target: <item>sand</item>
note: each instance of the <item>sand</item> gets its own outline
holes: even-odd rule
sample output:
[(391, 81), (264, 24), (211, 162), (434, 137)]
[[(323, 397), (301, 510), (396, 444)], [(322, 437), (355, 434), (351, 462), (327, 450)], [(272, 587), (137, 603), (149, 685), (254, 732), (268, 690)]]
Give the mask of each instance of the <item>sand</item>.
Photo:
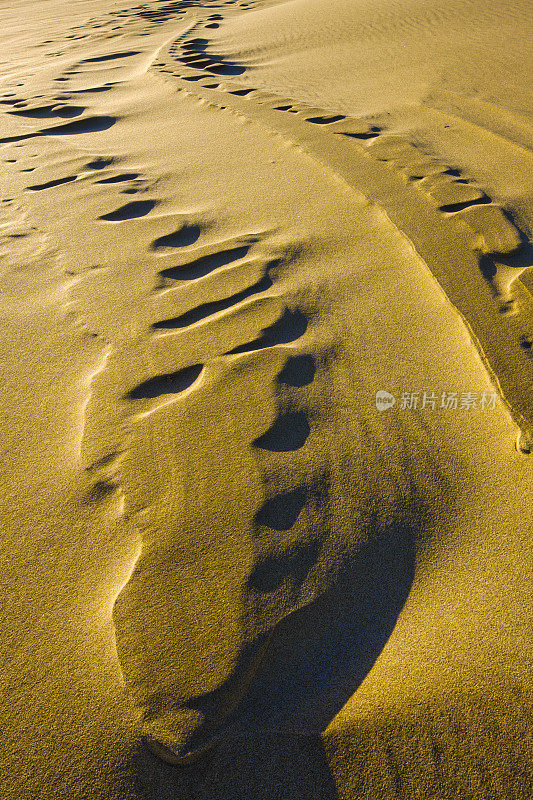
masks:
[(122, 0), (14, 0), (1, 4), (0, 255), (2, 519), (2, 721), (0, 797), (19, 800), (344, 799), (527, 800), (533, 793), (531, 717), (533, 344), (531, 16), (529, 3), (473, 0), (309, 0), (229, 2), (151, 0), (131, 8)]

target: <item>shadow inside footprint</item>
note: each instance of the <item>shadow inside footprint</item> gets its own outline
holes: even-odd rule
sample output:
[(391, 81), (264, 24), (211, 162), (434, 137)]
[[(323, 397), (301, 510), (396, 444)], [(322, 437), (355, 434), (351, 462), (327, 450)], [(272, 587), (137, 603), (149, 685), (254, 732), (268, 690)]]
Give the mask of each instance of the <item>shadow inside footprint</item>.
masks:
[(157, 204), (157, 201), (149, 200), (144, 201), (133, 201), (122, 206), (114, 211), (99, 217), (100, 221), (117, 222), (129, 220), (142, 217), (149, 213)]
[(296, 450), (302, 447), (305, 443), (309, 435), (310, 429), (306, 413), (301, 411), (299, 412), (291, 412), (280, 415), (270, 429), (254, 441), (253, 445), (258, 448), (275, 452), (287, 452)]
[(109, 61), (136, 55), (140, 54), (143, 51), (125, 51), (119, 52), (113, 54), (84, 59), (81, 63), (97, 63)]
[(56, 105), (51, 105), (28, 109), (7, 112), (10, 114), (27, 118), (42, 119), (57, 117), (66, 118), (70, 118), (78, 116), (85, 111), (85, 107), (79, 106), (60, 106)]
[(153, 378), (140, 384), (127, 394), (127, 399), (133, 400), (144, 399), (152, 399), (167, 394), (181, 393), (190, 387), (199, 377), (203, 369), (203, 364), (197, 364), (180, 370), (172, 374), (162, 375)]
[(245, 68), (234, 64), (219, 63), (212, 66), (207, 67), (208, 71), (212, 73), (217, 74), (231, 76), (236, 76), (241, 75), (245, 72)]
[(323, 116), (318, 116), (314, 117), (306, 118), (306, 121), (316, 124), (322, 125), (326, 124), (330, 124), (345, 119), (345, 116), (338, 114), (339, 115)]
[(61, 106), (54, 109), (54, 115), (61, 118), (70, 119), (81, 115), (85, 111), (85, 107), (80, 106), (64, 105), (66, 106)]
[[(165, 269), (159, 273), (161, 277), (176, 280), (193, 280), (205, 276), (214, 270), (227, 265), (243, 258), (247, 255), (253, 243), (258, 240), (252, 239), (246, 244), (237, 247), (219, 251), (215, 253), (206, 255), (184, 265)], [(162, 240), (156, 240), (157, 243)]]
[(206, 303), (187, 312), (176, 318), (154, 323), (152, 327), (155, 329), (178, 329), (187, 327), (203, 320), (215, 314), (228, 309), (250, 297), (271, 288), (272, 282), (266, 274), (260, 281), (244, 290), (228, 298), (218, 301), (214, 301)]
[(68, 183), (76, 180), (77, 176), (70, 176), (63, 178), (57, 179), (41, 184), (31, 185), (26, 188), (30, 191), (41, 191), (50, 188)]
[(139, 173), (122, 173), (114, 176), (96, 181), (97, 184), (110, 184), (124, 182), (135, 179), (139, 177)]
[(207, 47), (209, 43), (209, 40), (204, 38), (196, 38), (186, 41), (182, 46), (182, 50), (200, 51), (204, 51)]
[(97, 158), (92, 161), (87, 163), (85, 166), (88, 169), (96, 170), (100, 170), (114, 163), (114, 159), (112, 158), (104, 159), (106, 158)]
[(380, 129), (373, 129), (368, 132), (336, 132), (335, 131), (336, 135), (344, 136), (349, 138), (365, 140), (370, 139), (374, 139), (378, 134)]
[(311, 355), (291, 356), (287, 361), (284, 367), (277, 377), (278, 382), (291, 386), (298, 387), (308, 386), (314, 379), (316, 369), (315, 360)]
[(84, 89), (80, 89), (76, 90), (71, 89), (70, 92), (73, 94), (79, 94), (98, 93), (110, 91), (112, 88), (113, 84), (107, 85), (92, 87)]
[(39, 135), (65, 135), (105, 131), (114, 125), (117, 118), (113, 116), (103, 116), (97, 116), (89, 117), (69, 123), (45, 129), (39, 132)]
[(43, 136), (67, 135), (99, 132), (107, 130), (115, 124), (117, 118), (112, 116), (103, 115), (88, 117), (76, 121), (43, 129), (30, 133), (7, 137), (0, 139), (0, 143), (16, 142), (38, 137)]
[(256, 514), (255, 521), (257, 525), (267, 527), (279, 531), (285, 531), (290, 529), (295, 523), (307, 499), (308, 493), (307, 488), (301, 487), (290, 492), (278, 495), (267, 500)]
[(186, 224), (174, 232), (160, 237), (154, 240), (151, 245), (152, 250), (183, 247), (193, 244), (197, 241), (201, 233), (201, 228), (197, 225), (188, 225)]
[(287, 308), (282, 317), (278, 321), (268, 328), (264, 330), (258, 338), (250, 342), (240, 345), (224, 355), (231, 355), (243, 353), (274, 346), (278, 344), (289, 343), (298, 339), (307, 331), (308, 320), (300, 310), (291, 311)]

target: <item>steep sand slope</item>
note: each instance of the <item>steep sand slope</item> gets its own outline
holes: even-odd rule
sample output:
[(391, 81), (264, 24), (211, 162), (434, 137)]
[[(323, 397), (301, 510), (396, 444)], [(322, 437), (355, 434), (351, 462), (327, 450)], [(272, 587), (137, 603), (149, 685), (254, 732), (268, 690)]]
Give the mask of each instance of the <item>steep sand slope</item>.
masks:
[[(531, 556), (532, 290), (529, 237), (531, 221), (525, 67), (516, 32), (524, 30), (526, 4), (290, 2), (285, 4), (154, 2), (132, 8), (96, 1), (76, 3), (76, 18), (68, 22), (50, 2), (35, 2), (31, 25), (20, 30), (20, 9), (6, 13), (4, 35), (10, 42), (2, 92), (2, 382), (5, 412), (2, 582), (7, 600), (2, 616), (5, 687), (2, 791), (6, 797), (228, 798), (529, 797), (532, 750), (526, 727), (530, 699)], [(376, 392), (389, 391), (397, 401), (385, 411), (376, 406)], [(488, 47), (495, 57), (480, 70)], [(510, 48), (495, 37), (503, 29)]]

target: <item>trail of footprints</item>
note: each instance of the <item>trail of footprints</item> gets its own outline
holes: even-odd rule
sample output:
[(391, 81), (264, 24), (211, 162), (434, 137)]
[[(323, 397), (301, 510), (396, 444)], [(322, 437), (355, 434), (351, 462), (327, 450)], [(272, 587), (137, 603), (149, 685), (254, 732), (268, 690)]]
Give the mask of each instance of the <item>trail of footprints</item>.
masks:
[[(98, 500), (108, 496), (119, 483), (125, 436), (131, 423), (201, 388), (211, 364), (227, 360), (229, 365), (260, 351), (279, 349), (283, 355), (277, 381), (282, 385), (302, 388), (314, 379), (315, 355), (298, 351), (310, 321), (302, 311), (288, 305), (276, 290), (276, 272), (290, 257), (290, 252), (269, 252), (264, 233), (251, 233), (229, 241), (203, 245), (202, 226), (189, 222), (153, 240), (152, 254), (185, 253), (176, 264), (159, 269), (151, 298), (152, 314), (148, 330), (119, 353), (112, 353), (92, 383), (84, 439), (84, 459), (92, 483), (88, 498)], [(469, 237), (471, 249), (477, 254), (479, 268), (499, 315), (508, 319), (508, 330), (516, 342), (516, 358), (523, 360), (533, 377), (533, 271), (525, 269), (528, 241), (506, 210), (495, 204), (482, 188), (462, 176), (459, 172), (405, 138), (390, 134), (366, 119), (355, 119), (225, 79), (247, 73), (247, 66), (218, 53), (208, 37), (224, 21), (224, 11), (250, 10), (253, 4), (229, 2), (209, 5), (210, 14), (161, 53), (154, 66), (181, 80), (186, 91), (213, 95), (215, 105), (233, 107), (239, 113), (260, 117), (263, 109), (292, 121), (291, 134), (297, 142), (305, 125), (344, 142), (389, 169)], [(112, 90), (113, 82), (101, 86), (58, 96), (51, 101), (28, 100), (15, 91), (6, 92), (0, 99), (8, 114), (23, 119), (55, 123), (31, 132), (1, 139), (6, 144), (49, 135), (68, 135), (106, 130), (116, 122), (116, 117), (86, 115), (86, 107), (72, 100), (72, 95)], [(253, 447), (278, 454), (301, 448), (310, 434), (309, 413), (300, 409), (282, 409), (271, 427), (254, 440)], [(277, 530), (289, 530), (307, 500), (306, 489), (301, 487), (282, 497), (270, 496), (257, 514), (257, 524)], [(138, 172), (119, 172), (113, 159), (98, 157), (85, 166), (96, 184), (121, 186), (126, 195), (146, 189), (146, 182)], [(157, 9), (142, 5), (113, 15), (130, 19), (132, 14), (153, 25), (168, 21), (206, 4), (193, 2), (161, 3)], [(122, 204), (101, 215), (97, 224), (116, 225), (151, 214), (159, 200), (147, 197)], [(130, 58), (140, 51), (129, 49), (83, 59), (71, 69), (73, 74)], [(48, 191), (79, 178), (77, 174), (27, 186), (27, 191)], [(528, 452), (533, 415), (523, 413), (519, 421), (525, 429), (520, 448)], [(96, 431), (104, 418), (115, 435), (104, 446)], [(137, 374), (137, 381), (131, 386), (130, 374)]]
[[(231, 372), (266, 363), (265, 375), (276, 383), (277, 407), (269, 423), (260, 423), (249, 444), (256, 455), (264, 478), (265, 498), (256, 510), (252, 525), (257, 533), (258, 553), (246, 587), (259, 604), (270, 601), (284, 581), (290, 581), (292, 608), (302, 602), (300, 592), (319, 558), (319, 540), (293, 542), (273, 555), (261, 550), (265, 542), (293, 531), (307, 504), (316, 504), (327, 495), (327, 476), (315, 486), (308, 476), (293, 477), (294, 488), (277, 489), (274, 473), (285, 468), (289, 455), (305, 448), (313, 434), (314, 418), (307, 404), (307, 388), (314, 382), (320, 359), (308, 335), (309, 316), (280, 294), (278, 275), (293, 257), (290, 247), (270, 242), (268, 231), (251, 231), (223, 241), (213, 241), (201, 224), (190, 219), (152, 240), (149, 250), (157, 266), (145, 328), (119, 351), (109, 350), (100, 370), (92, 377), (85, 421), (82, 455), (90, 486), (85, 497), (90, 503), (108, 500), (124, 483), (124, 462), (132, 432), (150, 418), (155, 422), (170, 404), (186, 405), (191, 397), (231, 380)], [(188, 92), (213, 94), (215, 105), (233, 107), (240, 114), (261, 116), (262, 109), (293, 121), (291, 135), (296, 143), (306, 126), (358, 148), (375, 162), (381, 163), (467, 236), (499, 316), (508, 320), (508, 334), (514, 336), (517, 360), (522, 359), (533, 380), (533, 270), (524, 269), (529, 243), (509, 214), (490, 199), (484, 189), (405, 138), (387, 133), (369, 120), (352, 118), (224, 79), (245, 74), (248, 67), (217, 52), (208, 37), (224, 21), (223, 11), (250, 10), (253, 4), (229, 2), (209, 5), (210, 14), (168, 47), (153, 66), (181, 80)], [(1, 139), (0, 144), (18, 143), (35, 137), (105, 131), (117, 121), (113, 116), (92, 116), (71, 96), (112, 89), (112, 82), (99, 87), (60, 95), (50, 101), (35, 96), (32, 101), (11, 90), (0, 99), (9, 115), (50, 124), (34, 131)], [(94, 156), (82, 173), (97, 185), (115, 187), (130, 195), (147, 189), (147, 182), (139, 172), (123, 171), (112, 157)], [(142, 5), (112, 14), (118, 32), (134, 16), (145, 20), (150, 27), (170, 21), (206, 3), (162, 1), (157, 8)], [(147, 195), (111, 208), (94, 221), (98, 225), (116, 226), (150, 215), (160, 201)], [(79, 62), (57, 80), (67, 82), (70, 74), (134, 56), (139, 51), (121, 50)], [(80, 175), (66, 175), (26, 186), (29, 192), (47, 191), (79, 179)], [(521, 450), (530, 452), (533, 408), (529, 417), (523, 408)], [(135, 487), (128, 486), (130, 513), (146, 510), (136, 506)]]
[[(533, 272), (524, 268), (529, 244), (507, 211), (492, 201), (483, 188), (463, 177), (458, 171), (401, 136), (389, 134), (367, 119), (356, 119), (246, 86), (219, 79), (245, 74), (246, 67), (214, 51), (207, 32), (224, 22), (223, 11), (242, 11), (252, 8), (252, 4), (230, 2), (210, 5), (211, 14), (196, 23), (188, 33), (174, 41), (153, 65), (181, 79), (189, 92), (214, 90), (218, 105), (223, 95), (246, 102), (245, 113), (253, 115), (265, 109), (294, 119), (295, 141), (298, 137), (298, 125), (314, 126), (328, 136), (342, 137), (376, 161), (383, 163), (440, 211), (445, 219), (452, 220), (469, 233), (471, 249), (478, 255), (479, 268), (501, 315), (509, 319), (509, 329), (515, 338), (517, 354), (533, 366)], [(152, 321), (152, 335), (171, 350), (174, 337), (189, 335), (200, 337), (209, 325), (229, 332), (225, 346), (222, 333), (218, 338), (220, 345), (205, 358), (236, 355), (293, 341), (304, 334), (307, 322), (301, 312), (286, 309), (272, 293), (272, 276), (284, 256), (264, 264), (260, 258), (250, 261), (249, 253), (257, 248), (258, 242), (255, 238), (194, 257), (180, 266), (162, 269), (158, 278), (159, 303), (169, 308), (169, 317)], [(48, 135), (68, 135), (106, 130), (117, 121), (113, 116), (86, 116), (86, 107), (75, 103), (69, 94), (59, 95), (52, 101), (39, 104), (37, 96), (32, 101), (12, 91), (4, 94), (0, 100), (9, 115), (29, 120), (60, 122), (19, 136), (4, 137), (0, 143), (11, 143)], [(199, 382), (204, 366), (188, 363), (174, 370), (170, 356), (167, 371), (155, 376), (145, 376), (136, 387), (125, 388), (122, 395), (130, 401), (145, 400), (183, 392)], [(205, 280), (216, 271), (218, 287), (215, 298), (172, 315), (170, 309), (186, 283)], [(205, 8), (205, 4), (193, 2), (162, 3), (158, 9), (141, 6), (115, 13), (130, 19), (131, 13), (154, 24), (175, 18), (193, 8)], [(128, 202), (100, 216), (99, 223), (115, 224), (148, 215), (157, 205), (157, 200), (149, 198)], [(186, 225), (152, 243), (152, 251), (193, 246), (202, 234), (198, 226)], [(146, 187), (138, 172), (113, 172), (94, 181), (103, 185), (124, 184), (123, 193), (134, 194)], [(72, 72), (130, 58), (141, 51), (121, 50), (104, 55), (86, 58), (72, 68)], [(27, 186), (27, 191), (45, 191), (78, 179), (78, 175), (69, 175)], [(232, 327), (243, 327), (245, 318), (252, 320), (250, 341), (235, 341), (230, 334)], [(113, 159), (96, 159), (86, 166), (95, 172), (113, 166)], [(521, 444), (525, 452), (530, 448), (529, 434), (526, 430)], [(521, 418), (522, 428), (532, 427), (533, 418)], [(81, 92), (111, 90), (113, 83)], [(232, 324), (237, 313), (243, 318), (236, 326)], [(214, 296), (212, 284), (204, 296)], [(242, 114), (243, 104), (235, 108)]]
[[(238, 114), (260, 119), (264, 111), (290, 116), (293, 121), (291, 136), (296, 144), (302, 138), (302, 125), (317, 126), (328, 136), (343, 137), (376, 161), (382, 163), (442, 214), (442, 219), (458, 225), (462, 236), (467, 233), (471, 250), (477, 257), (479, 270), (493, 299), (496, 313), (506, 320), (508, 337), (515, 342), (515, 357), (529, 376), (528, 387), (533, 376), (533, 275), (530, 243), (511, 213), (494, 202), (483, 188), (464, 176), (459, 171), (405, 138), (386, 131), (367, 119), (350, 118), (345, 115), (317, 108), (252, 87), (218, 79), (246, 73), (246, 67), (213, 51), (206, 31), (216, 16), (216, 25), (223, 19), (223, 15), (213, 15), (196, 24), (186, 35), (176, 39), (153, 65), (181, 80), (187, 92), (205, 97), (212, 91), (214, 105), (235, 110)], [(530, 452), (533, 423), (533, 405), (528, 398), (515, 416), (522, 430), (518, 449)], [(276, 125), (271, 113), (266, 124)], [(448, 292), (452, 302), (457, 301), (452, 292)], [(512, 408), (514, 398), (507, 398)], [(466, 278), (461, 275), (458, 284)], [(490, 353), (487, 357), (491, 367)]]
[[(200, 389), (211, 364), (227, 360), (227, 368), (238, 367), (242, 358), (268, 348), (289, 348), (280, 368), (279, 382), (296, 387), (307, 385), (314, 375), (314, 356), (294, 350), (307, 330), (309, 318), (297, 308), (290, 308), (277, 293), (275, 283), (277, 271), (292, 258), (290, 249), (270, 248), (264, 234), (252, 233), (212, 244), (201, 245), (202, 228), (198, 225), (183, 224), (173, 232), (156, 238), (150, 246), (154, 253), (186, 252), (177, 265), (163, 267), (157, 272), (151, 297), (148, 327), (124, 349), (110, 355), (103, 370), (92, 379), (90, 400), (86, 413), (83, 450), (86, 469), (92, 481), (87, 500), (99, 500), (108, 496), (119, 485), (124, 436), (129, 426), (173, 402), (182, 402), (190, 391)], [(305, 411), (280, 413), (272, 426), (253, 443), (255, 448), (275, 452), (287, 452), (302, 447), (310, 431)], [(117, 436), (104, 439), (99, 435), (103, 425)], [(112, 214), (100, 218), (122, 220), (136, 215)], [(131, 385), (131, 374), (138, 375), (137, 384)], [(278, 506), (278, 501), (271, 497), (270, 506)], [(262, 510), (263, 525), (269, 512)]]
[[(191, 72), (176, 76), (187, 81), (201, 81), (201, 89), (214, 89), (238, 96), (246, 96), (254, 104), (267, 105), (275, 110), (293, 114), (309, 123), (328, 127), (329, 132), (356, 140), (363, 146), (365, 139), (367, 152), (403, 175), (444, 213), (451, 214), (472, 231), (472, 248), (487, 256), (508, 256), (518, 252), (526, 238), (511, 220), (507, 212), (491, 201), (482, 188), (461, 176), (457, 170), (428, 154), (412, 143), (398, 136), (390, 135), (366, 120), (355, 119), (307, 106), (301, 102), (283, 98), (253, 88), (225, 83), (211, 83), (205, 80), (205, 73)], [(184, 41), (178, 40), (167, 50), (171, 59), (214, 75), (242, 74), (246, 69), (242, 66), (224, 62), (224, 57), (208, 53), (209, 40), (202, 38), (188, 38)]]

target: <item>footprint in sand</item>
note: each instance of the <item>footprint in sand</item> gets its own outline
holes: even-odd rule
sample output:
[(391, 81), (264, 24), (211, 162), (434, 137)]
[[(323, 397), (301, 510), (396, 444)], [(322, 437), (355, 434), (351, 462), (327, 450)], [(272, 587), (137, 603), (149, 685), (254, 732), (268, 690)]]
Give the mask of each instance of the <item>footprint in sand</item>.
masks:
[(78, 62), (81, 64), (99, 64), (103, 62), (107, 62), (116, 60), (137, 55), (142, 54), (143, 51), (123, 51), (110, 54), (106, 54), (101, 56), (84, 59), (85, 60)]
[(99, 217), (99, 220), (107, 222), (121, 222), (146, 216), (158, 205), (158, 201), (154, 200), (145, 200), (141, 201), (132, 201), (120, 207), (113, 211)]
[(152, 325), (153, 329), (173, 329), (186, 328), (218, 313), (231, 308), (237, 305), (246, 299), (267, 290), (273, 286), (272, 282), (267, 273), (258, 282), (223, 300), (208, 302), (201, 305), (174, 318), (157, 322)]
[(64, 118), (74, 118), (81, 115), (86, 109), (82, 106), (65, 105), (57, 104), (33, 107), (20, 110), (7, 112), (10, 114), (27, 118), (45, 119), (57, 117)]
[(303, 486), (286, 493), (276, 495), (265, 502), (258, 511), (255, 517), (256, 524), (261, 527), (266, 527), (278, 531), (285, 531), (289, 530), (293, 527), (305, 504), (308, 498), (309, 491), (308, 487)]
[(193, 225), (185, 224), (172, 233), (161, 236), (154, 240), (151, 246), (151, 250), (159, 252), (167, 251), (176, 248), (188, 247), (198, 241), (201, 233), (201, 228), (197, 225)]
[[(252, 246), (257, 243), (257, 239), (253, 238), (247, 242), (238, 246), (220, 250), (200, 257), (181, 266), (163, 269), (158, 273), (162, 279), (181, 280), (195, 280), (206, 275), (219, 268), (240, 260), (248, 255)], [(186, 230), (182, 229), (174, 234), (160, 238), (152, 245), (153, 249), (187, 246), (197, 241), (200, 233), (194, 227), (189, 231), (190, 225)]]
[(116, 117), (105, 115), (99, 116), (91, 116), (62, 125), (53, 126), (30, 133), (17, 136), (7, 137), (0, 139), (0, 143), (6, 143), (17, 142), (33, 138), (44, 136), (64, 136), (99, 132), (107, 130), (115, 124), (117, 120)]
[(139, 173), (119, 173), (119, 174), (106, 178), (95, 181), (96, 184), (101, 184), (105, 185), (132, 181), (139, 178)]
[(106, 168), (114, 163), (114, 158), (111, 157), (109, 158), (98, 157), (89, 162), (85, 165), (87, 169), (98, 171)]
[(254, 441), (253, 445), (258, 448), (275, 452), (287, 452), (296, 450), (303, 447), (310, 433), (310, 429), (308, 419), (308, 415), (303, 411), (284, 413), (278, 417), (271, 428), (261, 436)]
[(70, 176), (53, 180), (40, 184), (31, 185), (27, 187), (27, 191), (41, 191), (75, 181), (78, 176), (77, 175), (73, 176)]
[(126, 395), (129, 400), (152, 399), (165, 395), (176, 394), (180, 394), (184, 392), (196, 383), (202, 372), (204, 365), (192, 365), (169, 375), (161, 375), (144, 382), (133, 389)]

